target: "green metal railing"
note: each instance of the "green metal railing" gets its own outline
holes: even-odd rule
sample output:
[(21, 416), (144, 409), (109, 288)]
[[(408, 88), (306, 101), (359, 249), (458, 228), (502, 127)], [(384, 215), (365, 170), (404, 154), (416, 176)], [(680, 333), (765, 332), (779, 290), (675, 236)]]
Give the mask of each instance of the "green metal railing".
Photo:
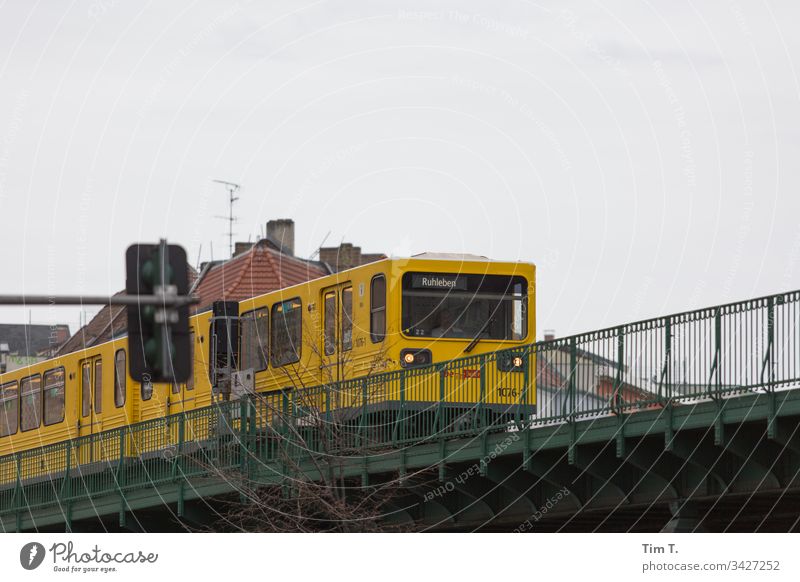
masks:
[(319, 386), (266, 393), (0, 457), (0, 515), (24, 512), (35, 508), (61, 506), (107, 494), (126, 495), (135, 490), (197, 477), (212, 477), (232, 471), (247, 475), (270, 463), (285, 475), (304, 458), (343, 456), (452, 438), (479, 435), (492, 431), (523, 430), (543, 425), (710, 400), (719, 400), (743, 394), (796, 388), (800, 383), (800, 290), (664, 317), (413, 369), (399, 370)]

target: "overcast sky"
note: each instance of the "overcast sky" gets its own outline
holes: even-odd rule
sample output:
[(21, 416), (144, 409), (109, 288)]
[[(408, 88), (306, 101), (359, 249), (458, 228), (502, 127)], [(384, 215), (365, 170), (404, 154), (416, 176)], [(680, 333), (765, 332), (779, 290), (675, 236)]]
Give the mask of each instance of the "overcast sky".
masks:
[[(648, 317), (800, 287), (800, 39), (795, 31), (800, 13), (797, 1), (494, 2), (334, 1), (249, 2), (11, 1), (0, 3), (0, 201), (2, 260), (1, 293), (109, 293), (124, 287), (123, 254), (129, 243), (166, 237), (185, 246), (192, 261), (226, 257), (226, 194), (214, 177), (243, 184), (235, 209), (237, 240), (254, 240), (268, 218), (295, 218), (298, 255), (309, 256), (330, 231), (326, 245), (350, 240), (366, 251), (405, 255), (426, 251), (470, 252), (500, 259), (534, 261), (538, 266), (538, 325), (563, 335)], [(36, 309), (32, 321), (79, 324), (77, 309)], [(2, 308), (0, 322), (27, 321), (27, 310)]]

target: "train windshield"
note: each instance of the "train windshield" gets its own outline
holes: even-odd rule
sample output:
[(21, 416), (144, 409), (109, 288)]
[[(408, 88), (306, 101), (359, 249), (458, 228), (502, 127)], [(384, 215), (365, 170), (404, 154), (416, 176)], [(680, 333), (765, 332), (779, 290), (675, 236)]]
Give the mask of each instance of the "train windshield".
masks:
[(477, 337), (493, 340), (523, 340), (527, 334), (527, 282), (523, 277), (513, 276), (436, 273), (405, 273), (402, 282), (402, 326), (406, 335), (417, 337), (473, 339)]

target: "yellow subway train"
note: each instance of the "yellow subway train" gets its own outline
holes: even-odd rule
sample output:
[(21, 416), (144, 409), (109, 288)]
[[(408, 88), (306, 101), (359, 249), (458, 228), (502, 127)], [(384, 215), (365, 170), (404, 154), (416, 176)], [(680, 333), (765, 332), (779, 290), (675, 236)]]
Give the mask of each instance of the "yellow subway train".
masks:
[[(423, 407), (437, 401), (462, 411), (480, 402), (482, 410), (533, 414), (536, 404), (534, 355), (522, 348), (535, 340), (535, 266), (529, 263), (492, 261), (482, 257), (426, 254), (410, 258), (394, 258), (381, 260), (239, 302), (235, 375), (241, 389), (262, 393), (285, 391), (367, 377), (379, 378), (386, 372), (419, 369), (421, 375), (405, 380), (401, 390), (395, 382), (370, 397), (375, 409), (390, 409), (394, 403)], [(189, 383), (169, 385), (134, 382), (128, 374), (126, 338), (118, 339), (0, 375), (0, 456), (207, 406), (220, 396), (212, 385), (216, 341), (210, 310), (190, 317), (194, 371)], [(430, 382), (423, 372), (433, 364), (468, 355), (475, 356), (459, 368), (447, 371), (447, 382)], [(479, 355), (516, 346), (526, 355), (511, 362), (492, 359), (489, 365)], [(76, 462), (94, 461), (113, 455), (115, 451), (90, 450)], [(492, 366), (491, 375), (481, 381), (479, 365)], [(336, 407), (347, 407), (347, 398), (337, 402)], [(3, 482), (12, 475), (0, 475)]]

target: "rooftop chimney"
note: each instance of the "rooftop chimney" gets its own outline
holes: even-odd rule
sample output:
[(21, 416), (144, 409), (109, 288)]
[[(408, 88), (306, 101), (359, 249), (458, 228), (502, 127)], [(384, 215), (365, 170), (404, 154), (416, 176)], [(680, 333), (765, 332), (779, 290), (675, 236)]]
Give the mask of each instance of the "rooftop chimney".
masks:
[(239, 255), (245, 252), (250, 249), (254, 244), (250, 242), (236, 242), (234, 250), (234, 257)]
[(544, 341), (552, 341), (556, 339), (555, 330), (551, 329), (545, 329), (544, 332)]
[(267, 238), (271, 240), (278, 245), (280, 250), (285, 254), (292, 256), (294, 255), (294, 244), (295, 240), (294, 229), (294, 221), (291, 219), (278, 219), (268, 221), (266, 226), (267, 232)]

